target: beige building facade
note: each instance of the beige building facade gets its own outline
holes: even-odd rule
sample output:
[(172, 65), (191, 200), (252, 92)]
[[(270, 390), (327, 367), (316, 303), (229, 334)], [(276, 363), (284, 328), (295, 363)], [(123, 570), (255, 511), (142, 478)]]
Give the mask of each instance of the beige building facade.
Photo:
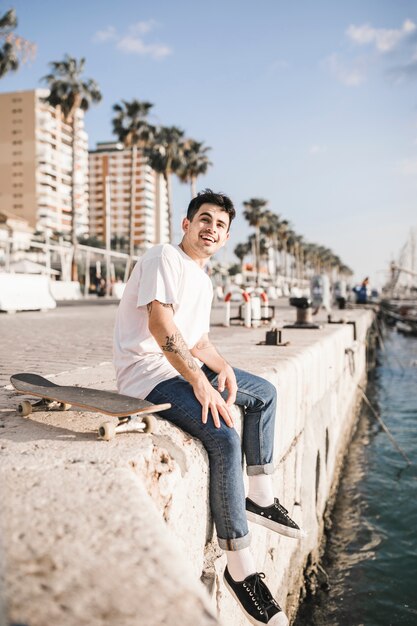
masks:
[(132, 149), (124, 148), (123, 144), (117, 142), (97, 143), (97, 148), (89, 153), (89, 198), (90, 216), (89, 228), (90, 234), (106, 242), (107, 232), (112, 240), (127, 245), (129, 240), (131, 193), (134, 197), (133, 235), (135, 250), (139, 253), (154, 244), (169, 242), (169, 219), (166, 184), (163, 177), (150, 168), (139, 151), (134, 155)]
[(0, 211), (6, 211), (25, 219), (33, 229), (50, 234), (56, 233), (71, 235), (72, 192), (75, 199), (75, 227), (77, 235), (88, 234), (88, 138), (84, 128), (84, 115), (82, 111), (76, 112), (75, 127), (74, 150), (72, 143), (72, 127), (63, 121), (59, 108), (53, 108), (43, 101), (49, 90), (41, 89), (34, 90), (8, 93), (0, 93)]

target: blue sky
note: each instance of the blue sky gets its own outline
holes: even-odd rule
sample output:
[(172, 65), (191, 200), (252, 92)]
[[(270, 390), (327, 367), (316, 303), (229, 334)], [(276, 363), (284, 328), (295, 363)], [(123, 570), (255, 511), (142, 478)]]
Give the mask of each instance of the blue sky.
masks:
[[(0, 80), (0, 91), (36, 88), (52, 60), (60, 60), (64, 54), (86, 58), (86, 76), (96, 79), (103, 92), (103, 102), (87, 114), (86, 127), (92, 148), (97, 141), (111, 140), (112, 105), (133, 98), (153, 102), (154, 122), (182, 127), (186, 134), (211, 146), (212, 169), (198, 184), (229, 193), (239, 211), (224, 258), (233, 259), (233, 247), (251, 233), (241, 214), (243, 201), (255, 196), (269, 200), (269, 207), (291, 222), (295, 230), (309, 241), (328, 246), (353, 269), (358, 280), (369, 274), (374, 284), (382, 282), (389, 261), (397, 256), (410, 231), (417, 226), (417, 2), (413, 0), (296, 0), (292, 2), (277, 0), (213, 0), (209, 2), (182, 0), (87, 0), (68, 3), (46, 0), (0, 0), (0, 13), (15, 6), (19, 21), (18, 33), (38, 45), (36, 58), (15, 73)], [(188, 186), (174, 184), (175, 221), (178, 225), (190, 198)]]

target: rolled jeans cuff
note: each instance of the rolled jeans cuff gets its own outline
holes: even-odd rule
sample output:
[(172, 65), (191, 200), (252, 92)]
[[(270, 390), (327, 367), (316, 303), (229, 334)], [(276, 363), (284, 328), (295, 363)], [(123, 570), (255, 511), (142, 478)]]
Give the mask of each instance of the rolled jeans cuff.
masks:
[(219, 546), (222, 550), (235, 551), (243, 549), (249, 546), (251, 540), (250, 533), (247, 533), (245, 536), (237, 538), (228, 539), (224, 539), (217, 537)]
[(266, 474), (269, 475), (273, 473), (274, 471), (274, 467), (272, 463), (270, 463), (263, 465), (259, 465), (247, 466), (247, 475), (250, 476)]

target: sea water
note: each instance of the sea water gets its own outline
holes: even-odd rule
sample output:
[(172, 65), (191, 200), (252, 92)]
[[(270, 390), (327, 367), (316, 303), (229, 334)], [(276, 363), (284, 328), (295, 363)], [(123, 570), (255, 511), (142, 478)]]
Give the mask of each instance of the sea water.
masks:
[(385, 432), (369, 407), (363, 406), (356, 433), (350, 447), (332, 516), (332, 526), (328, 533), (327, 547), (321, 563), (323, 570), (322, 587), (314, 597), (305, 601), (300, 607), (295, 626), (417, 626), (417, 338), (405, 337), (391, 330), (386, 333), (378, 355), (377, 365), (370, 378), (367, 389), (367, 395), (372, 406), (385, 423), (400, 449), (412, 461), (410, 466)]

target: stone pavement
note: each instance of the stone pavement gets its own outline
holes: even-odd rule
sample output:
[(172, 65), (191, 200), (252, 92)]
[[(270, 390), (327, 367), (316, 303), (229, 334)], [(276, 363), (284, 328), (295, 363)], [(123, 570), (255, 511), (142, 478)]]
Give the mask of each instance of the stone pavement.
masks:
[(24, 312), (13, 314), (0, 314), (0, 388), (9, 383), (10, 374), (25, 371), (39, 372), (44, 375), (55, 374), (81, 367), (97, 365), (104, 361), (112, 361), (112, 334), (117, 305), (98, 302), (93, 304), (81, 304), (77, 306), (63, 306), (47, 312)]

